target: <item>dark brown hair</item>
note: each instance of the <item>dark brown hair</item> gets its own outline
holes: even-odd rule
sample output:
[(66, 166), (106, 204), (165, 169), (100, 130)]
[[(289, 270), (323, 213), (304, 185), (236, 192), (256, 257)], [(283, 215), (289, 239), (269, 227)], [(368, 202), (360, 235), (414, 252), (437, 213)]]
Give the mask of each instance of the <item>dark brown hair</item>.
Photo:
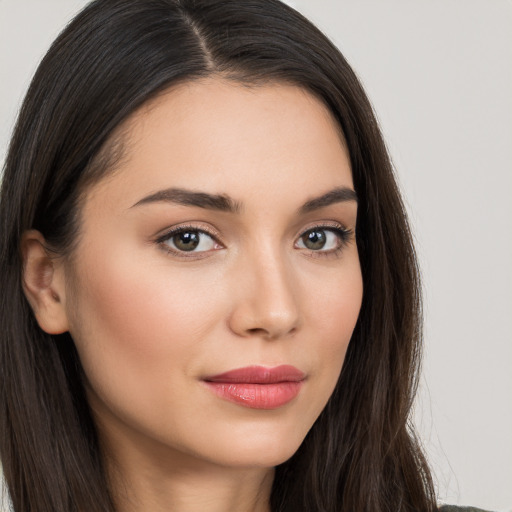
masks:
[(408, 421), (415, 391), (421, 343), (421, 307), (418, 269), (406, 216), (383, 140), (367, 97), (350, 66), (327, 38), (297, 12), (276, 0), (98, 0), (88, 5), (59, 36), (38, 68), (20, 112), (7, 157), (0, 199), (0, 453), (15, 512), (113, 512), (114, 508), (99, 449), (96, 429), (85, 397), (79, 359), (69, 334), (51, 336), (39, 328), (22, 290), (21, 234), (27, 229), (38, 229), (51, 247), (63, 254), (70, 252), (79, 232), (79, 200), (85, 189), (111, 170), (113, 148), (109, 147), (114, 129), (143, 103), (175, 83), (217, 74), (242, 83), (288, 82), (308, 90), (324, 102), (340, 124), (349, 151), (355, 189), (359, 198), (357, 236), (364, 286), (362, 307), (335, 393), (294, 456), (277, 468), (271, 498), (272, 512), (326, 511), (368, 512), (431, 511), (436, 509), (429, 470)]

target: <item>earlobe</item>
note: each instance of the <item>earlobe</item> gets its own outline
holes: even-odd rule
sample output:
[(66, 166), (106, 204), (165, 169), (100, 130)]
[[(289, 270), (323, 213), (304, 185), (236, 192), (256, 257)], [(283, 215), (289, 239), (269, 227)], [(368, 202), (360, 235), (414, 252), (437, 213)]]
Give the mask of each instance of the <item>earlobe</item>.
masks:
[(61, 334), (68, 331), (68, 322), (65, 307), (65, 282), (63, 274), (64, 270), (62, 265), (57, 264), (57, 260), (50, 256), (45, 246), (45, 240), (41, 233), (35, 230), (29, 230), (22, 235), (21, 249), (23, 260), (23, 290), (34, 312), (37, 321), (42, 330), (50, 334)]

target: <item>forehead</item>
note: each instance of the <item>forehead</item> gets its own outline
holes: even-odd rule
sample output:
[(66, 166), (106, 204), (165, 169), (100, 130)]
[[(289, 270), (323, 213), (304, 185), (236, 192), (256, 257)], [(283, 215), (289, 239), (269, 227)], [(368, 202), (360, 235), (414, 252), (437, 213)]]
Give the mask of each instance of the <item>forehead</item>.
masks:
[(117, 171), (103, 186), (115, 181), (115, 188), (111, 193), (123, 196), (127, 202), (137, 199), (137, 195), (153, 192), (170, 186), (202, 190), (214, 193), (228, 192), (235, 197), (259, 190), (276, 191), (311, 190), (311, 196), (322, 189), (352, 185), (351, 171), (346, 148), (340, 127), (326, 106), (312, 94), (294, 85), (275, 83), (250, 86), (218, 78), (210, 78), (176, 85), (144, 105), (121, 126), (115, 138), (121, 141), (122, 155)]

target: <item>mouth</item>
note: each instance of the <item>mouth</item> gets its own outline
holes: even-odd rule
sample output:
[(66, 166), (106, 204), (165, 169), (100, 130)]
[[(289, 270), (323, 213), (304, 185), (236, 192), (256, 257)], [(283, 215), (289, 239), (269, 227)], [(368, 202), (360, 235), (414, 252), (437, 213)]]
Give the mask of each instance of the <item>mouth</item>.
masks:
[(299, 393), (306, 376), (303, 372), (290, 365), (282, 365), (275, 367), (251, 366), (232, 370), (221, 374), (206, 377), (202, 380), (208, 388), (219, 397), (242, 406), (255, 409), (276, 409), (285, 405), (292, 401)]

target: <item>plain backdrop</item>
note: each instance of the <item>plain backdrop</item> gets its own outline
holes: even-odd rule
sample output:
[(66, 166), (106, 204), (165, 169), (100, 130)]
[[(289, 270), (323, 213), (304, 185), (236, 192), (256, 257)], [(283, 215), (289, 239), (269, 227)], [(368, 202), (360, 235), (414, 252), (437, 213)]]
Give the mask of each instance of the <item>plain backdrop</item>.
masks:
[[(422, 382), (415, 413), (420, 434), (433, 468), (441, 500), (496, 510), (512, 510), (512, 77), (512, 2), (508, 0), (289, 0), (291, 4), (315, 22), (335, 42), (358, 73), (374, 105), (396, 167), (414, 229), (423, 271), (425, 294), (425, 358)], [(37, 64), (56, 35), (75, 12), (87, 2), (83, 0), (0, 0), (0, 162), (4, 156), (18, 107)]]

